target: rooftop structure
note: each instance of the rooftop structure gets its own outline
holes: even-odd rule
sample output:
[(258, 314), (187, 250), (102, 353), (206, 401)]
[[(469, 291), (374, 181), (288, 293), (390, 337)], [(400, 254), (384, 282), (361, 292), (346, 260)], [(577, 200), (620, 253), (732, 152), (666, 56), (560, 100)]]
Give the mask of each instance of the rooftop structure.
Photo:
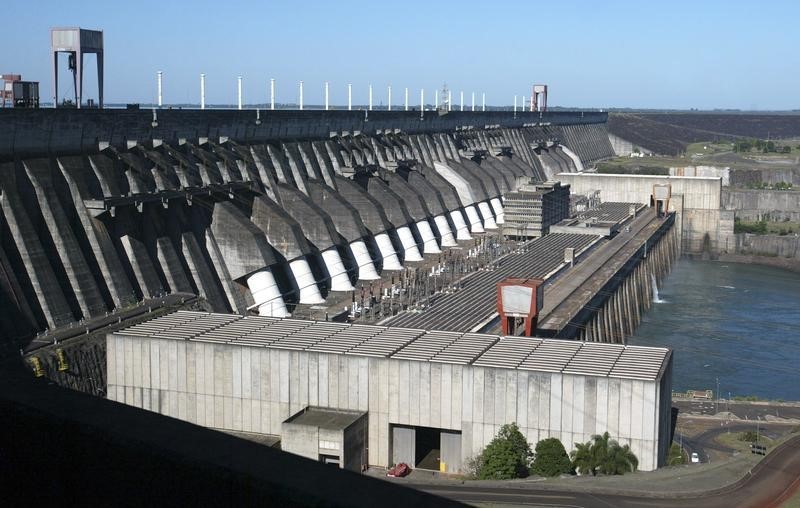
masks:
[(373, 325), (347, 324), (279, 318), (184, 311), (172, 313), (116, 332), (125, 336), (245, 346), (250, 347), (400, 359), (459, 365), (471, 365), (645, 380), (656, 380), (669, 352), (666, 348), (597, 344), (564, 340), (510, 337), (485, 334), (388, 327)]

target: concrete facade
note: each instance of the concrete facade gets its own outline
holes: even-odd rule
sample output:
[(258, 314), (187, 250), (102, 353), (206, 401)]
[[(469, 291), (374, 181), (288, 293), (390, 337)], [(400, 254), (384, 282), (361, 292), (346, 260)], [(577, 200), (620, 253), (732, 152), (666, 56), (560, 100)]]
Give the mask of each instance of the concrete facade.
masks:
[[(422, 426), (461, 432), (461, 457), (465, 460), (481, 452), (504, 423), (516, 422), (531, 444), (548, 437), (560, 438), (568, 450), (598, 433), (608, 432), (622, 443), (628, 443), (639, 459), (639, 469), (650, 470), (664, 464), (670, 440), (671, 355), (668, 350), (595, 344), (591, 347), (615, 348), (615, 354), (652, 354), (656, 376), (648, 379), (607, 375), (596, 375), (515, 368), (505, 368), (341, 354), (139, 336), (121, 331), (107, 336), (108, 394), (109, 399), (212, 428), (280, 435), (285, 420), (310, 405), (366, 412), (368, 416), (368, 461), (372, 466), (391, 466), (390, 430), (392, 425)], [(582, 348), (581, 343), (565, 341), (544, 341), (554, 347)], [(511, 343), (501, 338), (498, 347)]]
[(561, 173), (557, 178), (566, 184), (570, 184), (573, 194), (587, 194), (600, 189), (602, 201), (629, 202), (648, 202), (653, 191), (653, 185), (668, 183), (672, 185), (672, 197), (670, 201), (670, 211), (676, 211), (676, 226), (680, 235), (682, 252), (697, 253), (707, 250), (714, 253), (724, 250), (726, 244), (732, 245), (729, 231), (732, 232), (732, 217), (721, 210), (721, 194), (722, 182), (720, 177), (692, 177), (596, 174), (582, 173)]

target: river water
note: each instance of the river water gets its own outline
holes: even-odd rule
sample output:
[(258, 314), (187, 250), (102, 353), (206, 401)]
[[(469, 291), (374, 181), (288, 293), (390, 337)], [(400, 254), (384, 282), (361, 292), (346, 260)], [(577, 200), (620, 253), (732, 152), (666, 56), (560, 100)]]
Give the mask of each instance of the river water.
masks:
[(665, 346), (673, 349), (673, 390), (702, 389), (715, 389), (719, 378), (719, 392), (722, 397), (755, 395), (761, 398), (792, 400), (800, 400), (800, 274), (764, 266), (681, 259), (659, 289), (660, 303), (653, 303), (629, 344), (652, 346)]

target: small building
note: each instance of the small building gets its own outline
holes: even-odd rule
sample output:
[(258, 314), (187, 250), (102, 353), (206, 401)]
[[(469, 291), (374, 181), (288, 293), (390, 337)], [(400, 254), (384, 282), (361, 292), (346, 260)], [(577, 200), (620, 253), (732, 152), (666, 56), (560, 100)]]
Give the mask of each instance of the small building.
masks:
[(368, 463), (367, 452), (367, 416), (365, 412), (331, 408), (308, 406), (282, 423), (281, 438), (281, 450), (349, 470), (359, 472), (366, 468)]
[(29, 81), (23, 81), (20, 74), (5, 74), (0, 77), (3, 81), (3, 87), (0, 91), (0, 107), (25, 108), (39, 108), (39, 82)]
[(540, 237), (549, 233), (550, 226), (559, 222), (569, 217), (570, 209), (570, 185), (563, 185), (557, 181), (551, 181), (537, 184), (529, 180), (518, 181), (517, 190), (509, 192), (504, 195), (504, 214), (503, 235), (517, 237)]

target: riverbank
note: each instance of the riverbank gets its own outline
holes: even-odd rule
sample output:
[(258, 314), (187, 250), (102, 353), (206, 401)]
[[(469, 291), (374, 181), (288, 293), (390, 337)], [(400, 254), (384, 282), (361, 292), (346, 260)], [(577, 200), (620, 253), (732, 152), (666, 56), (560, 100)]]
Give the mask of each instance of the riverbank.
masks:
[(735, 263), (750, 264), (773, 267), (788, 270), (793, 272), (800, 273), (800, 259), (796, 258), (788, 258), (773, 256), (769, 256), (746, 254), (736, 254), (724, 253), (717, 256), (716, 261), (731, 263)]

